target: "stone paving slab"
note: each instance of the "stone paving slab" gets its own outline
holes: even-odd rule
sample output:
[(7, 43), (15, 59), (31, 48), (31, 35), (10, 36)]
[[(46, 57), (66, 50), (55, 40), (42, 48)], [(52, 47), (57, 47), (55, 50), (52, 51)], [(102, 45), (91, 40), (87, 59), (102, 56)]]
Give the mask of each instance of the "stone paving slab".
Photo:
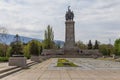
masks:
[(120, 80), (120, 69), (117, 70), (116, 68), (116, 70), (112, 69), (107, 70), (105, 69), (99, 69), (101, 70), (97, 69), (98, 70), (94, 69), (89, 70), (85, 69), (87, 70), (82, 69), (76, 70), (77, 69), (73, 70), (75, 69), (69, 70), (71, 69), (67, 69), (61, 68), (63, 69), (57, 69), (59, 70), (48, 68), (51, 67), (51, 64), (54, 64), (56, 60), (56, 58), (52, 58), (36, 65), (32, 66), (28, 69), (25, 69), (18, 72), (10, 75), (1, 79), (2, 80)]

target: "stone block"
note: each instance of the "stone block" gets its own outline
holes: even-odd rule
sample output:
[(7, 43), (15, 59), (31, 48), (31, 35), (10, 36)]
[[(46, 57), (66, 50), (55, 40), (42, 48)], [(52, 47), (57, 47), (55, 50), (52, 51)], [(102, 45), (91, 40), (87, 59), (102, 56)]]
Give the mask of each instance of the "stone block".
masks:
[(27, 61), (26, 63), (27, 58), (25, 57), (10, 57), (9, 60), (9, 66), (13, 66), (26, 67), (27, 65)]

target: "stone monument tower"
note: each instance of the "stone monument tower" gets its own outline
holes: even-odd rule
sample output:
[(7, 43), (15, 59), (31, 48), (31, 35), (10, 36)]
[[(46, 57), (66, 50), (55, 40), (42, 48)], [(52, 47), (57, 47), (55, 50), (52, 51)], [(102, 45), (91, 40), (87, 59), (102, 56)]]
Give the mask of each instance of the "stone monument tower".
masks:
[(74, 50), (75, 48), (75, 38), (74, 25), (75, 23), (73, 19), (74, 19), (74, 15), (73, 10), (72, 12), (69, 5), (68, 7), (68, 11), (66, 12), (65, 19), (66, 17), (65, 26), (65, 33), (66, 31), (65, 36), (65, 42), (64, 51), (67, 52), (69, 51), (70, 52)]

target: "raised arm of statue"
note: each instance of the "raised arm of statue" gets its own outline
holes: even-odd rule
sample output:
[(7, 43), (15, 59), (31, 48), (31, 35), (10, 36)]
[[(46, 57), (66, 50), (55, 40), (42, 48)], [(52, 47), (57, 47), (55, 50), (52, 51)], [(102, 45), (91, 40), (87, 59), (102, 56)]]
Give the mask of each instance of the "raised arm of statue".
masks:
[(68, 6), (68, 11), (70, 11), (70, 6)]

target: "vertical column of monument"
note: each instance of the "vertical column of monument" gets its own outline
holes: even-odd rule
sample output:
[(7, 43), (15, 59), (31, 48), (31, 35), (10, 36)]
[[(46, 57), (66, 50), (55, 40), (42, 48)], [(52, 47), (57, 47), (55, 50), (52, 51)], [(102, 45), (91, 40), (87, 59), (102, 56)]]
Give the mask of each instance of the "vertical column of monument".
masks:
[(75, 44), (75, 39), (74, 26), (75, 22), (71, 20), (67, 20), (65, 23), (66, 30), (66, 34), (65, 37), (66, 35), (65, 40), (65, 47), (69, 49), (70, 48), (74, 48)]

